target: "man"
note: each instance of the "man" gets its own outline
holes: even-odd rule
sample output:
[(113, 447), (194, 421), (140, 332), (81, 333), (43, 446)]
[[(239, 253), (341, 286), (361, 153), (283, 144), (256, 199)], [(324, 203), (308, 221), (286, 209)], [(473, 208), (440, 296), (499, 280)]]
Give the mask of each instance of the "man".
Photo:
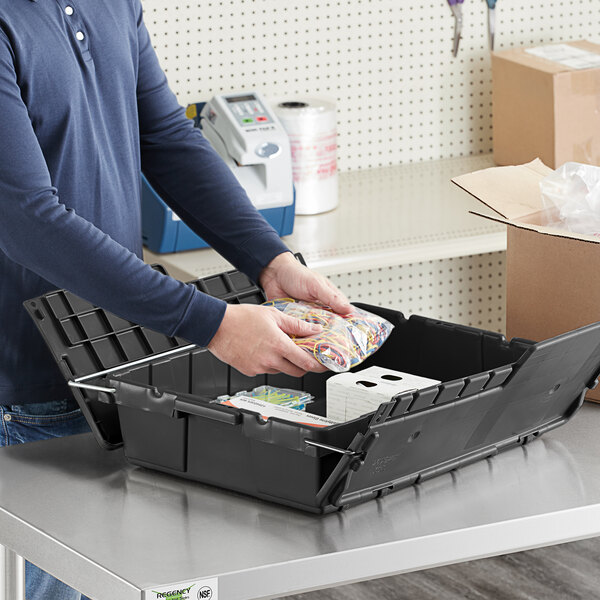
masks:
[[(350, 309), (347, 301), (333, 285), (299, 264), (271, 228), (252, 207), (237, 181), (177, 104), (157, 60), (143, 21), (140, 0), (0, 0), (0, 334), (0, 412), (3, 428), (0, 445), (85, 431), (86, 425), (51, 358), (21, 305), (22, 301), (61, 286), (125, 318), (169, 335), (176, 335), (209, 348), (212, 353), (247, 375), (281, 372), (296, 376), (322, 367), (292, 342), (287, 334), (307, 335), (313, 327), (274, 310), (256, 306), (231, 306), (157, 272), (142, 262), (139, 204), (140, 167), (154, 187), (183, 220), (242, 271), (261, 284), (269, 297), (284, 296), (323, 301), (341, 313)], [(29, 564), (27, 568), (27, 600), (78, 600), (81, 595)]]

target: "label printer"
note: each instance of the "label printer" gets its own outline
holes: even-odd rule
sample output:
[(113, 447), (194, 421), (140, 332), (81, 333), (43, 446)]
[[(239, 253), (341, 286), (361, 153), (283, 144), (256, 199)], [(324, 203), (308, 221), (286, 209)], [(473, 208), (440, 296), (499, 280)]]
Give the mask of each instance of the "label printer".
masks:
[[(189, 105), (186, 114), (195, 124), (232, 171), (256, 208), (282, 237), (293, 232), (295, 204), (290, 144), (284, 128), (257, 92), (217, 95), (208, 102)], [(196, 249), (206, 247), (207, 243), (187, 226), (159, 196), (146, 179), (142, 175), (142, 231), (144, 244), (153, 252), (165, 253)]]

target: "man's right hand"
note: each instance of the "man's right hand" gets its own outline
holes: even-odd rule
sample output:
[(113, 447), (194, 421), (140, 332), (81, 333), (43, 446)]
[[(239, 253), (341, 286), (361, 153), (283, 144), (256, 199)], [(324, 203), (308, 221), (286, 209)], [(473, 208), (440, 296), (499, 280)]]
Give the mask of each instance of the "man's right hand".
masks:
[(275, 308), (252, 305), (228, 305), (220, 326), (208, 346), (209, 351), (222, 361), (227, 363), (245, 375), (250, 377), (264, 373), (270, 374), (283, 373), (296, 377), (304, 375), (308, 371), (323, 372), (327, 369), (306, 352), (300, 348), (289, 338), (288, 334), (299, 336), (312, 335), (321, 332), (321, 326), (308, 323), (287, 315)]

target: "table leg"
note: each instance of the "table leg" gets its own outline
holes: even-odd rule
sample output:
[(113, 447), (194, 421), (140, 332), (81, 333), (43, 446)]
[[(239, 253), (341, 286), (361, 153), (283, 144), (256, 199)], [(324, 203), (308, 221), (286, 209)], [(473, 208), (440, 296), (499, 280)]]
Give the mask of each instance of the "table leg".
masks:
[(3, 546), (0, 546), (0, 600), (25, 600), (25, 560), (13, 551)]

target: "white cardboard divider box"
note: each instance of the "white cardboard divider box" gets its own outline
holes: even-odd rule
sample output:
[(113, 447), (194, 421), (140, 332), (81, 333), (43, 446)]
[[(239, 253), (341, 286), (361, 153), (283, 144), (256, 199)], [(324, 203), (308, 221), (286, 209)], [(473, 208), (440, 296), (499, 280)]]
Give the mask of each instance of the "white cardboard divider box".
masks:
[(398, 394), (410, 390), (421, 389), (441, 383), (440, 381), (374, 366), (361, 371), (342, 373), (329, 378), (326, 384), (327, 406), (327, 418), (339, 422), (349, 421), (362, 415), (377, 410), (380, 404), (389, 401)]

